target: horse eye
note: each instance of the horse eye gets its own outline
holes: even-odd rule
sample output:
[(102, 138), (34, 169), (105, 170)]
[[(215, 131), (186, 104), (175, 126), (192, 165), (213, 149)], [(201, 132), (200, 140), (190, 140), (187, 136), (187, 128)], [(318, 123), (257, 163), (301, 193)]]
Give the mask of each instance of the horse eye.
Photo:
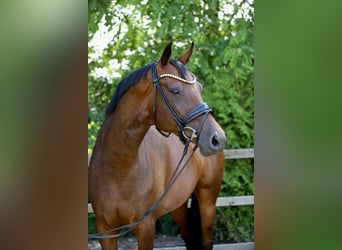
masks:
[(174, 89), (170, 89), (170, 91), (171, 93), (176, 95), (180, 93), (180, 90), (177, 88), (172, 88)]

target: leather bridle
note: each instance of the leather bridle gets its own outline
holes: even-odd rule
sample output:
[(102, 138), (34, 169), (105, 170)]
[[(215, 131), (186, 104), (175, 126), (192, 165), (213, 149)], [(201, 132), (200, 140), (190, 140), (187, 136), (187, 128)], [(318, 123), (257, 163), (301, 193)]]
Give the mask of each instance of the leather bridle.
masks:
[[(153, 116), (154, 126), (162, 135), (166, 137), (170, 136), (170, 133), (165, 133), (158, 127), (156, 119), (156, 96), (158, 92), (167, 108), (173, 119), (176, 123), (178, 127), (178, 133), (180, 140), (184, 143), (191, 141), (193, 141), (197, 147), (200, 134), (204, 123), (208, 115), (212, 111), (207, 104), (208, 103), (203, 102), (194, 107), (189, 113), (185, 115), (183, 119), (179, 117), (173, 107), (169, 101), (160, 85), (159, 81), (164, 78), (169, 77), (188, 84), (192, 84), (196, 83), (196, 78), (190, 81), (180, 77), (170, 74), (163, 74), (158, 77), (156, 65), (157, 65), (157, 61), (151, 66), (153, 84), (154, 86)], [(191, 127), (187, 126), (187, 124), (198, 117), (203, 115), (203, 117), (198, 131)], [(187, 135), (187, 131), (191, 133), (191, 136)], [(169, 61), (173, 64), (173, 61)]]

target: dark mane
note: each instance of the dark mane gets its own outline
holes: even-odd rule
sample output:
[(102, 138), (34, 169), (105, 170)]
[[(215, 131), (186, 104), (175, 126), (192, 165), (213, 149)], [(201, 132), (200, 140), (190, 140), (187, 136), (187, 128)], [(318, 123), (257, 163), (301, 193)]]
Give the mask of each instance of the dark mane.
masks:
[[(107, 116), (112, 113), (113, 113), (119, 101), (124, 94), (130, 87), (134, 85), (140, 80), (146, 77), (146, 74), (153, 64), (154, 63), (151, 63), (139, 69), (134, 71), (125, 78), (122, 80), (120, 82), (116, 88), (116, 90), (109, 104), (106, 109), (106, 116)], [(170, 62), (177, 70), (183, 79), (185, 79), (189, 80), (189, 72), (183, 64), (177, 60), (171, 59)]]
[(140, 80), (146, 77), (146, 75), (148, 71), (151, 67), (153, 63), (151, 63), (147, 65), (130, 73), (127, 77), (120, 81), (120, 82), (116, 88), (116, 90), (109, 104), (106, 109), (106, 116), (112, 113), (115, 109), (119, 101), (124, 94), (130, 87), (134, 85)]

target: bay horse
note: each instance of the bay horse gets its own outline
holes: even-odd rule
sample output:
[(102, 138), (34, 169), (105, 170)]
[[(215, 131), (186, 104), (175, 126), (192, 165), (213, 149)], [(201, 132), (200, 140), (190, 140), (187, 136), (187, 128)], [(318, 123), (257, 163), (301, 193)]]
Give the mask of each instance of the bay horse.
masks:
[[(180, 231), (188, 250), (212, 249), (212, 240), (211, 236), (216, 210), (215, 204), (219, 193), (222, 179), (224, 160), (223, 149), (226, 142), (225, 134), (212, 115), (211, 110), (201, 97), (202, 86), (191, 72), (185, 67), (193, 51), (194, 43), (176, 60), (171, 58), (173, 43), (169, 43), (165, 48), (160, 59), (133, 72), (120, 82), (111, 101), (106, 110), (106, 116), (98, 134), (89, 165), (88, 187), (89, 197), (95, 214), (96, 232), (105, 236), (121, 233), (118, 227), (136, 222), (162, 195), (184, 151), (185, 143), (193, 155), (187, 165), (157, 207), (132, 230), (137, 238), (139, 250), (153, 250), (156, 219), (172, 211), (173, 218), (180, 227)], [(99, 239), (103, 250), (118, 250), (117, 237)], [(188, 199), (192, 196), (192, 208), (188, 209)], [(199, 151), (195, 151), (198, 145)]]

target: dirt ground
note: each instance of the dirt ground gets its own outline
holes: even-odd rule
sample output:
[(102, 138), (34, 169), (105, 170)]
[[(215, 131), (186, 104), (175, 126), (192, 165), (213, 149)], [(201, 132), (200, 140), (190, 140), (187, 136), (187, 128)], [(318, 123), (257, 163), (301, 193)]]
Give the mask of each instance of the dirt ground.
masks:
[[(156, 235), (154, 242), (154, 247), (157, 248), (164, 247), (181, 246), (185, 246), (184, 242), (180, 236), (175, 237), (171, 236), (161, 235)], [(130, 235), (130, 236), (120, 238), (119, 241), (119, 249), (122, 250), (136, 250), (137, 248), (137, 242), (135, 237)], [(98, 241), (88, 241), (88, 250), (99, 250), (101, 249), (99, 244)]]

